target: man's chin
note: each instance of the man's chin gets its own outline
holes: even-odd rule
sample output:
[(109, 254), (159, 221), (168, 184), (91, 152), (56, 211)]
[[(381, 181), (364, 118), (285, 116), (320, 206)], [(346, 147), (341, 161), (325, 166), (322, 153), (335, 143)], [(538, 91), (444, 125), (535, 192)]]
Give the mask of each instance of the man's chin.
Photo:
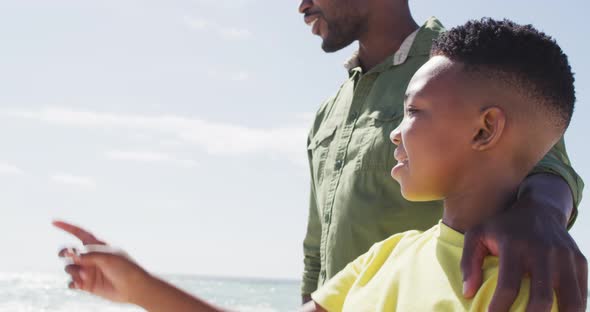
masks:
[(331, 53), (339, 51), (347, 47), (354, 42), (354, 40), (350, 41), (338, 41), (330, 40), (330, 38), (327, 38), (322, 41), (322, 50), (327, 53)]

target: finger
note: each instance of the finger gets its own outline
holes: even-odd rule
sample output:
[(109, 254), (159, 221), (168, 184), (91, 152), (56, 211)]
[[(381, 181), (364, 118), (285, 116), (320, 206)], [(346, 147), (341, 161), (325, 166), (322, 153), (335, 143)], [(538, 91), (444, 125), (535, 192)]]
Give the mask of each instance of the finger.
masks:
[(538, 256), (535, 265), (531, 270), (530, 285), (530, 295), (526, 312), (546, 312), (551, 311), (553, 300), (553, 285), (551, 277), (553, 267), (547, 257), (542, 256)]
[(490, 303), (489, 311), (508, 311), (512, 305), (516, 298), (520, 289), (521, 281), (523, 277), (523, 272), (522, 265), (519, 258), (513, 255), (516, 254), (507, 250), (500, 254), (499, 266), (498, 283)]
[(79, 266), (75, 265), (68, 265), (70, 266), (66, 266), (65, 270), (70, 276), (72, 280), (68, 286), (69, 288), (78, 289), (82, 289), (84, 282), (83, 276), (81, 275), (82, 271), (82, 270)]
[(79, 254), (79, 251), (75, 248), (71, 248), (67, 247), (69, 248), (63, 248), (58, 252), (58, 256), (62, 258), (72, 258), (74, 254)]
[(64, 267), (65, 272), (71, 275), (75, 274), (79, 274), (80, 269), (81, 271), (81, 267), (80, 265), (72, 264), (73, 265), (68, 265)]
[(104, 245), (105, 243), (97, 238), (89, 232), (81, 228), (71, 224), (65, 222), (59, 221), (53, 221), (53, 225), (77, 237), (84, 245), (91, 244)]
[(463, 295), (467, 298), (472, 298), (480, 287), (482, 283), (482, 268), (485, 257), (490, 253), (480, 239), (482, 236), (480, 231), (467, 232), (465, 236), (465, 242), (461, 262), (461, 268), (463, 275)]
[(70, 276), (75, 285), (77, 289), (82, 289), (82, 285), (84, 284), (84, 280), (80, 275), (80, 273), (76, 272), (74, 272), (70, 274)]
[(88, 253), (81, 254), (78, 256), (76, 256), (74, 260), (76, 264), (86, 267), (87, 266), (92, 266), (101, 267), (109, 264), (107, 263), (116, 256), (110, 253), (100, 252), (90, 252)]
[(557, 285), (555, 285), (556, 294), (558, 299), (558, 310), (564, 312), (583, 311), (583, 299), (582, 299), (576, 274), (572, 269), (574, 266), (574, 261), (573, 256), (568, 256), (566, 262), (559, 266), (560, 268), (557, 278)]

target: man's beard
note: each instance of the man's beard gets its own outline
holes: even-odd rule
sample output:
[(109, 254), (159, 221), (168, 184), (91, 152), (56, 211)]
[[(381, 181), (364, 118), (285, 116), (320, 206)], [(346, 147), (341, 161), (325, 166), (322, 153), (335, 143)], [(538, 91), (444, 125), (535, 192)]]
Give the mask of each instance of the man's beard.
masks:
[(347, 21), (329, 21), (325, 19), (327, 25), (328, 33), (326, 38), (322, 41), (322, 47), (323, 51), (329, 53), (338, 51), (348, 46), (358, 39), (358, 33), (359, 28), (358, 23), (349, 20)]

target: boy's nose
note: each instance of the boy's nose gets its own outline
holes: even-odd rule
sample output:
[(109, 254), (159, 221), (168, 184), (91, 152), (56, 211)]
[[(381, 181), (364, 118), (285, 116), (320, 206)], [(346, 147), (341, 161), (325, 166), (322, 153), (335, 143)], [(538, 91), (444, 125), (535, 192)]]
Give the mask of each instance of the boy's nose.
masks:
[(400, 125), (390, 133), (390, 139), (392, 142), (394, 144), (398, 146), (400, 145), (401, 141), (401, 134)]
[(302, 0), (299, 7), (299, 13), (303, 14), (312, 7), (313, 7), (313, 0)]

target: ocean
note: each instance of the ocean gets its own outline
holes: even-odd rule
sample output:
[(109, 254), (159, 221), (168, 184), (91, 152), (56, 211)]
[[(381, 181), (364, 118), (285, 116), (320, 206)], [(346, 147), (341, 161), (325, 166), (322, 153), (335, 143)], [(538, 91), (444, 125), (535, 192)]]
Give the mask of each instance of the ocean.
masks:
[[(64, 274), (11, 273), (0, 273), (0, 312), (138, 312), (143, 310), (134, 306), (111, 303), (81, 292), (67, 289), (68, 276)], [(187, 291), (219, 306), (235, 311), (254, 312), (278, 312), (297, 311), (300, 303), (299, 281), (203, 277), (182, 275), (162, 276), (167, 280)]]
[[(68, 290), (66, 286), (68, 281), (66, 274), (0, 273), (0, 312), (139, 312), (145, 310), (129, 305), (114, 304), (79, 291)], [(184, 289), (219, 306), (235, 311), (248, 312), (289, 312), (298, 310), (300, 304), (299, 281), (203, 277), (182, 275), (163, 276), (163, 278)]]

